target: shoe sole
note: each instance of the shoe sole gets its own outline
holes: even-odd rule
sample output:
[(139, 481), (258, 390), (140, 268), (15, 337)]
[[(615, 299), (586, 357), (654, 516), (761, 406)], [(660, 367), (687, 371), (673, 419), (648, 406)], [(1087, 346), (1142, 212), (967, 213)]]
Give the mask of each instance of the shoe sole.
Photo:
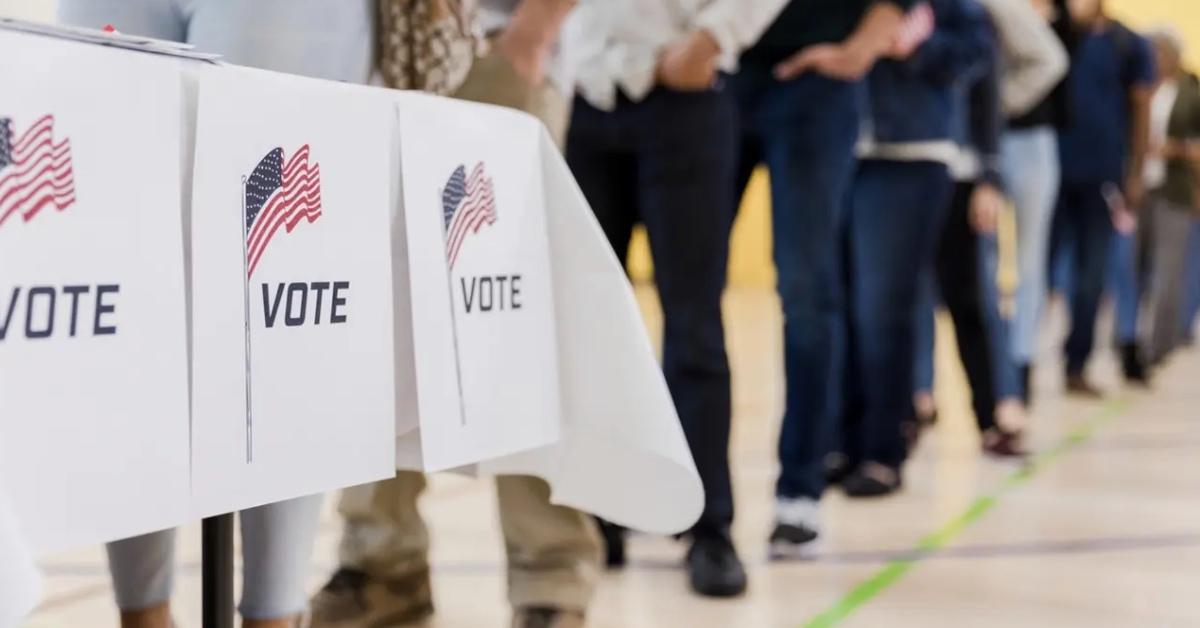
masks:
[(807, 542), (799, 544), (779, 541), (770, 542), (768, 548), (768, 559), (774, 561), (800, 560), (809, 561), (818, 559), (822, 544), (820, 537)]
[(376, 619), (367, 625), (367, 628), (397, 628), (418, 622), (427, 618), (434, 614), (434, 608), (431, 602), (428, 604), (419, 606), (397, 613)]

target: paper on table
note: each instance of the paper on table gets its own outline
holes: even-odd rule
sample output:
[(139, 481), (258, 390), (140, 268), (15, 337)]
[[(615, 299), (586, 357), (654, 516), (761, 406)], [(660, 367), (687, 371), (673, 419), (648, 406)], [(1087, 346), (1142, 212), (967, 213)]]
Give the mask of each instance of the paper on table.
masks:
[(5, 496), (0, 491), (0, 628), (14, 628), (35, 606), (40, 596), (40, 578), (30, 550), (27, 546)]
[(541, 155), (551, 253), (561, 383), (562, 437), (558, 444), (480, 464), (479, 472), (532, 474), (545, 478), (552, 488), (552, 501), (584, 510), (629, 527), (657, 533), (675, 533), (689, 528), (697, 519), (704, 505), (703, 490), (673, 404), (624, 273), (567, 166), (547, 134), (543, 133)]

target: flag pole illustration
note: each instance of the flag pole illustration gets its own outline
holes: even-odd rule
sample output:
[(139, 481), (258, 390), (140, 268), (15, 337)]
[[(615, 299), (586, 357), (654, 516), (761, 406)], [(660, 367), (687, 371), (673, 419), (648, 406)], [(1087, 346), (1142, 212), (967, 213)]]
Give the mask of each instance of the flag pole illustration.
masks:
[(242, 179), (242, 227), (244, 302), (245, 307), (246, 441), (247, 464), (253, 462), (253, 425), (251, 395), (252, 387), (251, 335), (252, 323), (249, 293), (250, 281), (269, 243), (281, 228), (290, 234), (302, 220), (313, 224), (322, 214), (320, 171), (319, 164), (309, 164), (310, 145), (304, 144), (285, 161), (282, 147), (274, 148), (261, 159), (249, 176)]
[(244, 301), (245, 367), (246, 439), (246, 463), (253, 463), (253, 448), (252, 389), (251, 379), (252, 375), (251, 342), (251, 320), (249, 294), (250, 274), (248, 250), (249, 223), (246, 207), (247, 177), (242, 176), (242, 210), (240, 216), (240, 222), (242, 223), (243, 275)]
[(491, 225), (497, 220), (492, 179), (485, 172), (484, 165), (480, 161), (467, 176), (465, 165), (459, 165), (453, 172), (442, 191), (443, 231), (446, 246), (447, 276), (458, 391), (461, 424), (466, 426), (465, 399), (461, 368), (461, 355), (459, 347), (458, 326), (453, 286), (453, 270), (463, 243), (470, 234), (477, 233), (484, 225)]
[[(459, 350), (458, 327), (453, 287), (452, 266), (447, 267), (447, 283), (450, 297), (449, 306), (452, 328), (453, 349), (455, 356), (454, 365), (455, 363), (460, 421), (461, 426), (466, 426), (465, 405), (465, 398), (463, 390), (462, 372), (460, 359), (461, 355)], [(448, 225), (443, 224), (443, 238), (449, 238)], [(443, 190), (443, 198), (446, 192)]]

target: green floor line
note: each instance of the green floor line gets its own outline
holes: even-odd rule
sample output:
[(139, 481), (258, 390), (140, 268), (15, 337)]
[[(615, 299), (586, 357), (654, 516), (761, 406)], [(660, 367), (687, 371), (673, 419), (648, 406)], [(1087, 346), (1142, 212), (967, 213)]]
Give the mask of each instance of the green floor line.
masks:
[(1053, 447), (1032, 457), (1028, 464), (1011, 474), (993, 491), (976, 499), (964, 512), (933, 533), (921, 539), (908, 557), (892, 561), (861, 583), (830, 607), (804, 624), (805, 628), (828, 628), (838, 625), (861, 607), (900, 580), (926, 555), (942, 548), (992, 509), (1004, 495), (1034, 477), (1043, 469), (1051, 465), (1069, 451), (1087, 441), (1102, 427), (1126, 411), (1128, 403), (1125, 399), (1110, 401), (1092, 418), (1070, 432)]

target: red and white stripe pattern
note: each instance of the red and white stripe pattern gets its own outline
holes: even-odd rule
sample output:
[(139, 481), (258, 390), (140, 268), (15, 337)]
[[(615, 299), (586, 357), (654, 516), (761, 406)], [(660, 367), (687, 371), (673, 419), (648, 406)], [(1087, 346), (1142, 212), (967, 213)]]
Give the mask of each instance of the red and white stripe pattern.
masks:
[(310, 145), (304, 144), (283, 165), (282, 184), (268, 199), (254, 221), (247, 236), (247, 250), (248, 276), (252, 275), (266, 248), (281, 226), (289, 234), (302, 219), (311, 224), (320, 217), (322, 212), (320, 173), (319, 164), (308, 164)]
[[(26, 222), (35, 217), (41, 210), (50, 205), (61, 211), (72, 205), (76, 201), (70, 141), (65, 138), (55, 142), (53, 131), (55, 117), (47, 115), (39, 119), (23, 134), (12, 141), (5, 159), (0, 162), (0, 226), (13, 217), (19, 215)], [(2, 133), (10, 133), (8, 120), (0, 120)]]
[(479, 162), (472, 170), (466, 181), (465, 194), (447, 231), (446, 250), (449, 267), (453, 268), (464, 241), (469, 234), (477, 233), (482, 226), (493, 224), (496, 220), (494, 192), (492, 179), (486, 174), (483, 163)]

